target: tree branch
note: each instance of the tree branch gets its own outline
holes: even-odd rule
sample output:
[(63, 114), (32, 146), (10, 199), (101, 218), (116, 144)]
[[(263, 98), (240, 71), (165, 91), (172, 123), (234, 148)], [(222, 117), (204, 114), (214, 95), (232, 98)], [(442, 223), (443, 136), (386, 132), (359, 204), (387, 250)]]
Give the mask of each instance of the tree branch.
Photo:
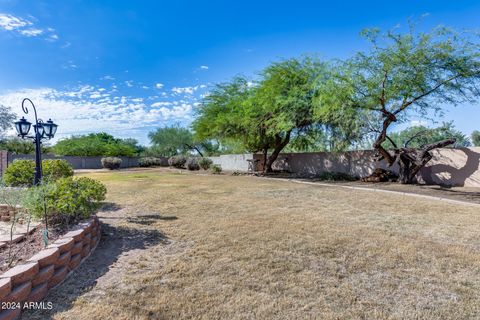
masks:
[(457, 74), (457, 75), (451, 77), (443, 81), (442, 81), (436, 85), (431, 89), (423, 93), (409, 101), (404, 103), (396, 110), (392, 113), (395, 115), (402, 111), (410, 105), (434, 92), (444, 85), (462, 76), (461, 74)]

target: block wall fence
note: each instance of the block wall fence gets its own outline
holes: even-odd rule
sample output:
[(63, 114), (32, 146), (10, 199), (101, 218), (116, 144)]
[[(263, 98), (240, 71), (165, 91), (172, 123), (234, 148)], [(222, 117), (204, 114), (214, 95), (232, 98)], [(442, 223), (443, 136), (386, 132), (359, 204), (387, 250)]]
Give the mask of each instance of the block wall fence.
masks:
[[(322, 152), (310, 153), (282, 153), (272, 167), (278, 170), (284, 170), (301, 175), (316, 175), (326, 172), (341, 172), (361, 177), (371, 174), (375, 168), (385, 168), (398, 173), (398, 166), (387, 168), (385, 162), (377, 162), (374, 158), (374, 150), (360, 150), (337, 153)], [(433, 158), (421, 171), (418, 176), (418, 180), (422, 183), (452, 186), (480, 187), (480, 146), (471, 148), (448, 148), (436, 149), (432, 151)], [(261, 170), (262, 154), (233, 154), (214, 157), (209, 157), (216, 164), (221, 165), (223, 170), (232, 171), (248, 171), (248, 159), (258, 159), (257, 170)], [(67, 156), (59, 157), (44, 155), (43, 159), (63, 159), (67, 161), (76, 169), (101, 169), (101, 157), (71, 157)], [(33, 159), (33, 155), (14, 155), (4, 151), (0, 151), (0, 173), (1, 175), (9, 164), (16, 159)], [(122, 157), (122, 168), (137, 167), (139, 158), (132, 158)]]
[[(385, 162), (375, 162), (374, 150), (360, 150), (337, 153), (324, 152), (310, 153), (282, 153), (274, 163), (273, 168), (277, 170), (283, 170), (305, 176), (314, 176), (326, 172), (340, 172), (350, 174), (354, 176), (363, 177), (370, 175), (377, 168), (384, 168), (398, 173), (398, 166), (388, 167)], [(433, 157), (431, 161), (423, 168), (417, 177), (420, 183), (445, 185), (450, 186), (480, 187), (480, 146), (471, 148), (446, 148), (436, 149), (431, 152)], [(215, 164), (221, 165), (224, 170), (239, 171), (248, 171), (247, 159), (253, 159), (258, 160), (256, 170), (262, 170), (263, 155), (259, 154), (243, 154), (241, 155), (223, 155), (219, 157), (210, 157)]]
[(5, 320), (16, 319), (20, 316), (22, 309), (17, 306), (24, 306), (25, 303), (32, 303), (39, 302), (45, 298), (49, 291), (65, 280), (69, 273), (79, 266), (82, 261), (87, 258), (96, 247), (100, 239), (101, 233), (100, 224), (96, 216), (85, 223), (80, 224), (76, 230), (67, 233), (51, 244), (45, 249), (39, 252), (29, 259), (23, 264), (15, 266), (4, 273), (0, 275), (0, 320)]

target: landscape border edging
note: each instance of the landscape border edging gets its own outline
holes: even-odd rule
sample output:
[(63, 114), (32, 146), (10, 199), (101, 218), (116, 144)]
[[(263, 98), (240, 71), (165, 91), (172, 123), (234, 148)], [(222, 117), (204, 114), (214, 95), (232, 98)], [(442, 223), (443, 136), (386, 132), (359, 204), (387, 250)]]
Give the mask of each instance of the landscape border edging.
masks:
[[(79, 224), (76, 229), (65, 234), (44, 249), (40, 251), (25, 262), (10, 269), (0, 275), (0, 316), (0, 320), (4, 320), (17, 319), (20, 315), (23, 307), (25, 303), (37, 303), (41, 301), (53, 290), (67, 279), (92, 253), (97, 247), (101, 237), (101, 226), (97, 216), (93, 216), (87, 222)], [(16, 308), (6, 309), (1, 305), (8, 303)]]

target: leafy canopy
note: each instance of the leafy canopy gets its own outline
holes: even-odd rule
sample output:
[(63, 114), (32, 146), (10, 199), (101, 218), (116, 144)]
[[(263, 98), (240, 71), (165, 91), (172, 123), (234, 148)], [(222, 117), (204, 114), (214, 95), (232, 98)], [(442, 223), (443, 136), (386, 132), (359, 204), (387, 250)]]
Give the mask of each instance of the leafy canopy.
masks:
[(474, 100), (480, 92), (477, 86), (480, 78), (480, 49), (478, 43), (471, 42), (471, 36), (460, 34), (442, 27), (437, 28), (428, 33), (416, 33), (412, 24), (408, 33), (393, 32), (381, 33), (376, 29), (365, 30), (362, 34), (371, 43), (371, 49), (366, 52), (360, 52), (350, 59), (337, 65), (338, 74), (322, 84), (321, 95), (318, 100), (320, 110), (334, 111), (349, 108), (366, 112), (365, 121), (377, 137), (373, 147), (392, 165), (398, 157), (387, 152), (382, 145), (387, 140), (391, 124), (405, 122), (414, 113), (426, 116), (431, 113), (439, 113), (446, 104), (454, 105), (461, 102)]
[(15, 114), (12, 113), (10, 108), (0, 104), (0, 139), (8, 129), (12, 127), (15, 118)]
[[(420, 148), (426, 145), (451, 138), (455, 138), (456, 140), (455, 146), (468, 147), (471, 145), (466, 135), (465, 135), (460, 131), (456, 130), (452, 122), (447, 122), (436, 128), (428, 128), (424, 126), (413, 126), (398, 132), (394, 132), (389, 135), (390, 139), (394, 142), (396, 146), (403, 147)], [(385, 146), (388, 148), (394, 148), (390, 141), (386, 141)]]
[(475, 130), (475, 131), (472, 132), (471, 137), (472, 142), (474, 146), (480, 147), (480, 131)]
[(135, 156), (137, 151), (137, 142), (133, 139), (124, 140), (116, 138), (106, 133), (92, 133), (92, 134), (76, 136), (61, 140), (53, 147), (54, 153), (58, 155), (75, 156)]
[(241, 142), (245, 150), (254, 152), (281, 148), (291, 137), (295, 138), (305, 135), (313, 126), (316, 121), (313, 112), (313, 101), (315, 93), (315, 82), (325, 73), (326, 65), (313, 58), (306, 57), (301, 59), (290, 59), (274, 63), (263, 70), (257, 82), (249, 82), (245, 77), (236, 77), (229, 82), (216, 85), (197, 110), (197, 117), (193, 125), (195, 132), (200, 138), (209, 139), (215, 138), (224, 144), (233, 141)]

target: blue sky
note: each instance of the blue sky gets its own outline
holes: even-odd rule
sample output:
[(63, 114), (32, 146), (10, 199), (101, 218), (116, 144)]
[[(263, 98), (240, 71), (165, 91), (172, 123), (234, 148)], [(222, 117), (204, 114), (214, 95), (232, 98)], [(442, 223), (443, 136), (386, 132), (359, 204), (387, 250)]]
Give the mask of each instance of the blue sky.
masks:
[[(20, 102), (23, 97), (29, 97), (36, 102), (41, 117), (54, 119), (59, 125), (58, 137), (97, 131), (105, 131), (120, 137), (134, 137), (146, 145), (148, 132), (166, 124), (177, 123), (188, 125), (192, 120), (194, 108), (213, 83), (224, 81), (238, 74), (252, 76), (270, 62), (307, 53), (317, 53), (324, 58), (346, 58), (356, 51), (365, 49), (366, 44), (358, 35), (360, 30), (367, 27), (391, 28), (399, 24), (404, 26), (409, 18), (423, 18), (420, 27), (425, 30), (440, 24), (460, 29), (477, 29), (480, 15), (480, 2), (463, 0), (451, 1), (434, 0), (372, 1), (168, 1), (82, 1), (0, 0), (0, 103), (11, 106), (20, 115)], [(454, 120), (457, 127), (468, 134), (475, 129), (480, 129), (480, 104), (458, 106), (439, 120)], [(413, 121), (420, 122), (425, 120), (413, 117)]]

